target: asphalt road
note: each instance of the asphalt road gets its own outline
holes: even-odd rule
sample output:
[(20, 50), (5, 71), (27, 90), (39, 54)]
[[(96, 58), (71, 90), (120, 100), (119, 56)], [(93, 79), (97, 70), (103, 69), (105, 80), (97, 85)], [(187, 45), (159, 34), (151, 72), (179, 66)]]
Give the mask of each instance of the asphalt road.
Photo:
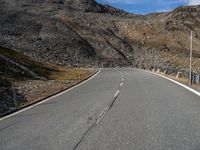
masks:
[(80, 150), (164, 150), (200, 150), (200, 97), (196, 95), (176, 84), (160, 77), (137, 69), (104, 69), (96, 76), (87, 82), (68, 92), (7, 119), (0, 121), (0, 150), (71, 150), (75, 149)]

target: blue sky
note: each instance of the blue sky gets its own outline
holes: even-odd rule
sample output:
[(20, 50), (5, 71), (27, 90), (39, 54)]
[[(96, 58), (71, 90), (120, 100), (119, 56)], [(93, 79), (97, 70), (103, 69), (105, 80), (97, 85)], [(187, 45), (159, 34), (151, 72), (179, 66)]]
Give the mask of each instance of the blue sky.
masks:
[(190, 5), (195, 5), (200, 4), (200, 0), (96, 0), (97, 2), (105, 4), (108, 4), (115, 7), (120, 8), (128, 12), (132, 13), (141, 14), (145, 14), (153, 12), (158, 12), (169, 11), (179, 6)]

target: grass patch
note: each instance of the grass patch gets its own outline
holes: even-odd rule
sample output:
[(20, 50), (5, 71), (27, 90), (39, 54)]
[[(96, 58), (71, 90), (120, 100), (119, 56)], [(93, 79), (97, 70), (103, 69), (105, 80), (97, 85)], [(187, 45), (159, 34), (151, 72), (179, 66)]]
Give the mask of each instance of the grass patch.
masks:
[(95, 72), (95, 70), (85, 69), (67, 68), (51, 64), (37, 61), (30, 57), (20, 53), (17, 51), (1, 47), (0, 48), (0, 55), (1, 55), (14, 61), (19, 64), (20, 64), (24, 66), (38, 75), (42, 77), (44, 77), (50, 80), (76, 80), (80, 79), (80, 80), (84, 79), (90, 75)]

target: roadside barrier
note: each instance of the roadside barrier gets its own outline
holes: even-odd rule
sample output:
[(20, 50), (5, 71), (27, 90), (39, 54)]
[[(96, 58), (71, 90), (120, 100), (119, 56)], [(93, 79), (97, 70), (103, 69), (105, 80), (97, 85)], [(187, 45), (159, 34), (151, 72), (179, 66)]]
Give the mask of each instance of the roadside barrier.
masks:
[[(166, 75), (171, 75), (177, 78), (182, 78), (189, 79), (189, 71), (174, 69), (176, 68), (162, 68), (156, 67), (152, 67), (151, 66), (150, 71), (161, 73), (164, 73)], [(200, 85), (200, 72), (192, 72), (192, 84), (195, 84)]]

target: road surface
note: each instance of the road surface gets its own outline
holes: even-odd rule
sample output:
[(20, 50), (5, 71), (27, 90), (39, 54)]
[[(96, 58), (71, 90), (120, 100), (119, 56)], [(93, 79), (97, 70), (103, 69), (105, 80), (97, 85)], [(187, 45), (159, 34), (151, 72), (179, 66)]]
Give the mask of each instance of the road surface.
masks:
[(0, 150), (90, 150), (170, 150), (200, 150), (200, 97), (174, 83), (150, 73), (135, 69), (103, 69), (99, 74), (87, 82), (66, 93), (18, 114), (0, 121)]

